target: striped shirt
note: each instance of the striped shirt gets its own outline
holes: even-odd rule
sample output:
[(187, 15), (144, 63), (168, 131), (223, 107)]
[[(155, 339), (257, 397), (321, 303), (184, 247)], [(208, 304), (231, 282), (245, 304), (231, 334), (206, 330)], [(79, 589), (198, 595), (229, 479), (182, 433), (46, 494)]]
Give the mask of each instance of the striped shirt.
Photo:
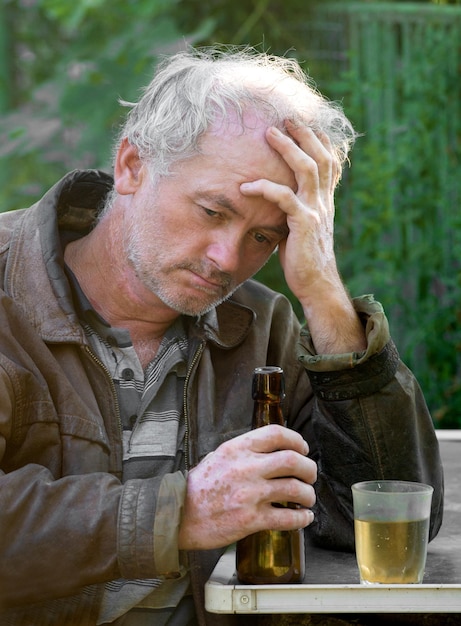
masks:
[[(144, 370), (133, 347), (129, 332), (124, 329), (111, 327), (94, 310), (80, 288), (76, 279), (67, 268), (80, 320), (93, 352), (109, 371), (117, 393), (123, 432), (123, 482), (132, 479), (149, 478), (184, 469), (184, 445), (183, 392), (187, 367), (188, 341), (182, 318), (178, 318), (165, 334), (156, 355)], [(193, 618), (193, 605), (189, 601), (189, 574), (179, 579), (116, 580), (107, 583), (99, 617), (98, 624), (111, 623), (122, 615), (128, 625), (143, 624), (149, 614), (157, 626), (179, 624), (183, 625)], [(181, 602), (180, 615), (177, 620), (172, 614)]]

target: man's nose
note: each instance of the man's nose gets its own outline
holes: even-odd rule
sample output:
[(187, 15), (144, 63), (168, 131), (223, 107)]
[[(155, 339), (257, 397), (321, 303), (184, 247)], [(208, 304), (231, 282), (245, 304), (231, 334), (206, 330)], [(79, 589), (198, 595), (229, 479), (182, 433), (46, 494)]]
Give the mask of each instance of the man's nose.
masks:
[(242, 246), (238, 239), (228, 235), (224, 235), (213, 241), (208, 247), (207, 252), (207, 256), (217, 267), (220, 271), (228, 273), (235, 273), (240, 267), (242, 256), (241, 250)]

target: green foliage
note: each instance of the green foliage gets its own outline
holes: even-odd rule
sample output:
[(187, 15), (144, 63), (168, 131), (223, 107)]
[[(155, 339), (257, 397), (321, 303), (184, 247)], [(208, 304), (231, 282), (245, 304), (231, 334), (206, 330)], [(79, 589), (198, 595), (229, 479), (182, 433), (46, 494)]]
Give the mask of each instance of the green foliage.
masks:
[(293, 19), (293, 15), (302, 15), (303, 20), (308, 20), (315, 2), (306, 0), (251, 0), (231, 2), (227, 0), (209, 0), (205, 3), (201, 0), (188, 0), (184, 5), (178, 17), (179, 26), (187, 29), (198, 20), (202, 20), (207, 17), (213, 21), (214, 26), (212, 32), (203, 44), (226, 43), (237, 45), (251, 45), (276, 54), (284, 54), (289, 50), (293, 53), (304, 48), (304, 42), (296, 37), (293, 31), (287, 31), (286, 24)]

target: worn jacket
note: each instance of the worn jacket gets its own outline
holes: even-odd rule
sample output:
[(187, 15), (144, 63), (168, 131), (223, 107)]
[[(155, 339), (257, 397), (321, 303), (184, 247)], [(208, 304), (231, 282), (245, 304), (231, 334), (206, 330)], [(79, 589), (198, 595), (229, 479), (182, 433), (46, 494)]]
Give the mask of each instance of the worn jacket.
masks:
[[(201, 624), (230, 623), (233, 619), (206, 614), (203, 608), (203, 586), (221, 551), (180, 554), (175, 547), (186, 485), (185, 473), (121, 482), (122, 455), (121, 430), (115, 391), (107, 371), (92, 353), (78, 320), (63, 267), (61, 237), (87, 233), (113, 181), (105, 174), (94, 171), (71, 172), (30, 209), (4, 213), (0, 222), (0, 624), (45, 626), (88, 626), (95, 624), (103, 582), (118, 578), (180, 577), (186, 555)], [(442, 470), (432, 422), (416, 380), (400, 360), (389, 335), (384, 311), (370, 296), (354, 301), (367, 331), (368, 347), (364, 353), (322, 357), (314, 353), (307, 328), (303, 333), (286, 298), (250, 280), (227, 301), (200, 321), (191, 323), (191, 351), (185, 386), (186, 449), (190, 468), (222, 442), (251, 428), (252, 403), (250, 385), (253, 369), (263, 364), (278, 364), (285, 370), (287, 395), (285, 409), (288, 425), (305, 435), (318, 466), (316, 520), (307, 530), (312, 541), (342, 550), (354, 548), (350, 484), (361, 479), (394, 478), (427, 482), (434, 486), (430, 536), (435, 536), (442, 519)]]

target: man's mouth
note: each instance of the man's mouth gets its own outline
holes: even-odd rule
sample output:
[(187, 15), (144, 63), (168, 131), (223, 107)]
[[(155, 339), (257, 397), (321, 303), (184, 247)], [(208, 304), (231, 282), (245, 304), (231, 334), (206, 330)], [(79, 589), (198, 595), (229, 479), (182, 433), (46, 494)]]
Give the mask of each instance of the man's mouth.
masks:
[(191, 272), (194, 276), (196, 281), (199, 285), (216, 291), (220, 291), (224, 290), (228, 287), (230, 283), (230, 279), (225, 279), (223, 278), (219, 279), (215, 276), (204, 276), (195, 272), (196, 271), (191, 270)]

